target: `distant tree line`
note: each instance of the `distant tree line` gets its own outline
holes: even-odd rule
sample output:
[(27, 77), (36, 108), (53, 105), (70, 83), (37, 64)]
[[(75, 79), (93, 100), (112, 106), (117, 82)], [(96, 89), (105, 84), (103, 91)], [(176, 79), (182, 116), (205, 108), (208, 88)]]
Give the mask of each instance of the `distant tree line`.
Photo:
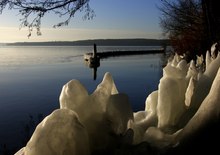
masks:
[(70, 41), (61, 41), (43, 42), (24, 42), (8, 43), (5, 45), (10, 46), (93, 46), (94, 43), (98, 45), (99, 46), (158, 46), (169, 45), (169, 40), (165, 39), (95, 39), (93, 40), (88, 40)]
[(162, 4), (159, 8), (162, 13), (161, 19), (160, 20), (160, 24), (163, 30), (165, 36), (169, 38), (174, 49), (177, 53), (181, 54), (185, 53), (189, 58), (193, 58), (196, 55), (204, 54), (210, 47), (214, 43), (220, 41), (220, 9), (217, 0), (161, 0)]

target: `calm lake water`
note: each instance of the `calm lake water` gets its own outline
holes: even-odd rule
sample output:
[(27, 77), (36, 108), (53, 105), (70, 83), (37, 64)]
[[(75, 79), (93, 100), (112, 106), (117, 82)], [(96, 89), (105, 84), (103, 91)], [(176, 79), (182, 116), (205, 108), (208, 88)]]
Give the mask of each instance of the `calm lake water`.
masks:
[[(107, 58), (100, 61), (100, 65), (97, 69), (97, 77), (95, 81), (93, 78), (93, 69), (88, 67), (83, 60), (83, 54), (92, 51), (94, 47), (84, 47), (79, 47), (0, 47), (0, 132), (0, 154), (6, 154), (7, 150), (12, 150), (13, 153), (26, 144), (36, 126), (41, 120), (55, 109), (59, 108), (59, 96), (63, 85), (72, 79), (78, 79), (88, 90), (91, 94), (95, 90), (96, 86), (101, 82), (103, 77), (106, 72), (110, 72), (112, 75), (119, 92), (125, 93), (128, 95), (134, 111), (144, 110), (146, 97), (153, 91), (158, 89), (158, 84), (162, 74), (163, 54), (153, 54), (126, 56), (114, 57)], [(159, 47), (97, 47), (97, 51), (134, 50), (145, 50)]]

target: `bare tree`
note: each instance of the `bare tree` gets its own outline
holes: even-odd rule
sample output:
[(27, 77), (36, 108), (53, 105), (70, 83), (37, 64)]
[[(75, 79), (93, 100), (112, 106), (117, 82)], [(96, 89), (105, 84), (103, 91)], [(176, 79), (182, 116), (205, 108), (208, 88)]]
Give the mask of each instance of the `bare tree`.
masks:
[(212, 44), (220, 40), (220, 11), (217, 0), (174, 0), (176, 1), (168, 0), (161, 0), (162, 6), (159, 8), (162, 13), (161, 22), (161, 26), (164, 31), (164, 34), (168, 36), (171, 40), (172, 45), (177, 53), (183, 53), (187, 52), (189, 56), (190, 55), (198, 55), (206, 52)]
[(202, 50), (203, 52), (208, 46), (206, 42), (208, 36), (207, 32), (207, 28), (205, 23), (205, 19), (204, 12), (203, 12), (201, 0), (175, 0), (177, 1), (162, 0), (162, 6), (159, 8), (162, 13), (161, 22), (161, 26), (164, 31), (164, 34), (168, 36), (171, 40), (171, 42), (174, 47), (175, 51), (181, 54), (187, 52), (190, 56), (193, 52), (193, 55), (197, 54), (201, 54)]
[(54, 27), (58, 27), (69, 24), (70, 20), (74, 16), (77, 11), (85, 11), (84, 18), (86, 19), (90, 19), (94, 17), (94, 11), (90, 8), (89, 4), (89, 0), (0, 0), (0, 14), (2, 14), (3, 10), (7, 9), (12, 10), (18, 10), (20, 15), (23, 17), (19, 20), (21, 21), (20, 28), (24, 27), (28, 27), (29, 32), (28, 37), (30, 37), (32, 32), (35, 27), (38, 35), (42, 35), (40, 30), (41, 26), (41, 21), (42, 17), (44, 17), (46, 13), (52, 12), (53, 13), (59, 17), (64, 17), (64, 20), (60, 22), (55, 24)]

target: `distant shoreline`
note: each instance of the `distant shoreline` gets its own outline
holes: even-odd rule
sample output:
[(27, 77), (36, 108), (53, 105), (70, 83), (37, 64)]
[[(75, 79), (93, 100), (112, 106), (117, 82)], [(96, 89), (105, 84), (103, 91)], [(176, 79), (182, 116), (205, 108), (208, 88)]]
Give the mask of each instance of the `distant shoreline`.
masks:
[(23, 42), (7, 43), (2, 44), (5, 46), (93, 46), (93, 44), (97, 44), (97, 46), (159, 46), (170, 45), (169, 40), (165, 39), (96, 39), (92, 40), (88, 40), (70, 41), (59, 41), (41, 42)]

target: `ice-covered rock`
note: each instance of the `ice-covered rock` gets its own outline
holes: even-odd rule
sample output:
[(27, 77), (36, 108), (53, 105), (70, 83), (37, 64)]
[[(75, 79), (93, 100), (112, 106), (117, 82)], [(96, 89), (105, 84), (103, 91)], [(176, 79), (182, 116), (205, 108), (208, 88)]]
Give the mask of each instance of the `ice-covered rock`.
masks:
[(197, 80), (198, 78), (198, 69), (197, 71), (196, 66), (194, 60), (191, 60), (190, 63), (187, 73), (186, 79), (187, 78), (188, 79), (192, 78)]
[(176, 66), (169, 64), (163, 70), (164, 74), (160, 81), (158, 91), (158, 102), (157, 109), (158, 123), (158, 127), (164, 130), (172, 130), (173, 127), (174, 129), (181, 117), (186, 110), (185, 101), (185, 95), (188, 85), (189, 81), (190, 80), (186, 78), (187, 74), (188, 68), (187, 64), (185, 60), (181, 60)]
[(143, 141), (143, 137), (145, 132), (149, 127), (153, 126), (157, 126), (158, 119), (157, 118), (157, 110), (156, 110), (158, 99), (158, 91), (154, 91), (148, 96), (145, 102), (145, 111), (139, 111), (135, 113), (134, 114), (134, 121), (130, 121), (128, 125), (129, 128), (133, 129), (134, 133), (133, 144), (138, 144), (142, 142)]
[(88, 155), (90, 154), (89, 141), (87, 132), (82, 124), (79, 122), (77, 114), (71, 110), (65, 109), (58, 109), (53, 112), (42, 121), (36, 128), (31, 138), (27, 144), (26, 147), (21, 150), (16, 154), (19, 155), (73, 155)]
[(158, 128), (154, 127), (149, 127), (146, 131), (143, 138), (143, 141), (146, 141), (152, 146), (159, 149), (163, 149), (163, 150), (170, 147), (174, 147), (179, 144), (179, 143), (176, 137), (177, 137), (177, 135), (183, 130), (181, 129), (179, 130), (173, 134), (167, 134), (162, 131)]
[(187, 124), (183, 129), (181, 133), (178, 137), (178, 141), (181, 141), (181, 139), (186, 138), (197, 132), (211, 122), (215, 122), (220, 121), (220, 103), (219, 105), (220, 99), (220, 69), (219, 69), (213, 83), (209, 92), (207, 96), (204, 100), (196, 113)]
[(60, 101), (60, 108), (63, 109), (74, 109), (77, 113), (78, 111), (78, 107), (82, 106), (82, 104), (85, 104), (89, 95), (88, 96), (88, 92), (84, 86), (77, 80), (72, 80), (63, 86), (59, 99)]
[(185, 96), (185, 105), (187, 108), (191, 106), (190, 105), (192, 101), (192, 97), (195, 91), (195, 88), (197, 80), (196, 80), (192, 77), (191, 77), (186, 91)]
[(157, 111), (158, 97), (158, 91), (154, 91), (146, 98), (145, 105), (145, 111), (151, 114), (156, 115)]
[(111, 129), (114, 131), (112, 132), (118, 135), (123, 134), (126, 132), (127, 128), (127, 124), (129, 120), (133, 120), (133, 112), (131, 106), (131, 105), (129, 102), (128, 96), (124, 94), (114, 94), (116, 95), (111, 95), (107, 103), (106, 114), (107, 119), (110, 123)]
[[(211, 58), (208, 65), (207, 63), (206, 71), (205, 69), (204, 73), (201, 73), (196, 81), (193, 81), (193, 94), (189, 95), (191, 96), (191, 101), (190, 106), (189, 106), (187, 111), (184, 115), (181, 121), (183, 124), (184, 127), (185, 125), (196, 112), (200, 106), (203, 100), (205, 99), (209, 92), (212, 85), (213, 81), (216, 76), (218, 70), (220, 66), (220, 54), (218, 54), (218, 55), (214, 60), (214, 55), (212, 59)], [(210, 53), (208, 51), (206, 55), (210, 55)], [(209, 59), (209, 57), (206, 57), (206, 59)]]
[[(147, 141), (155, 146), (159, 148), (166, 147), (170, 145), (175, 145), (179, 142), (176, 141), (177, 135), (179, 135), (180, 131), (176, 132), (177, 130), (182, 128), (190, 120), (193, 115), (192, 109), (196, 107), (198, 109), (200, 104), (199, 101), (203, 102), (202, 98), (206, 97), (208, 93), (213, 82), (213, 80), (216, 76), (217, 70), (220, 66), (219, 54), (216, 58), (213, 55), (212, 58), (205, 58), (209, 63), (206, 70), (202, 73), (203, 69), (199, 67), (201, 67), (203, 63), (203, 59), (201, 56), (197, 63), (197, 68), (193, 60), (188, 64), (177, 56), (175, 56), (173, 60), (168, 63), (164, 69), (163, 76), (160, 81), (158, 92), (158, 97), (155, 92), (149, 95), (146, 101), (145, 111), (141, 111), (134, 114), (134, 122), (130, 121), (130, 125), (134, 132), (134, 144), (138, 144), (142, 141)], [(149, 117), (152, 112), (157, 115), (154, 118), (158, 119), (158, 128), (153, 124), (151, 124), (152, 127), (149, 126), (149, 120), (154, 120)], [(195, 107), (195, 98), (199, 98), (197, 102), (199, 104)]]
[(116, 142), (115, 141), (119, 135), (124, 133), (127, 129), (127, 123), (129, 119), (133, 119), (133, 114), (130, 103), (129, 104), (128, 97), (124, 94), (119, 94), (117, 89), (114, 83), (114, 81), (110, 73), (106, 73), (104, 76), (103, 81), (99, 84), (94, 92), (90, 96), (84, 86), (80, 82), (76, 80), (72, 80), (63, 86), (62, 91), (60, 95), (60, 105), (61, 109), (70, 109), (74, 111), (78, 114), (80, 122), (83, 124), (88, 132), (89, 136), (90, 145), (92, 150), (105, 149), (114, 146)]

